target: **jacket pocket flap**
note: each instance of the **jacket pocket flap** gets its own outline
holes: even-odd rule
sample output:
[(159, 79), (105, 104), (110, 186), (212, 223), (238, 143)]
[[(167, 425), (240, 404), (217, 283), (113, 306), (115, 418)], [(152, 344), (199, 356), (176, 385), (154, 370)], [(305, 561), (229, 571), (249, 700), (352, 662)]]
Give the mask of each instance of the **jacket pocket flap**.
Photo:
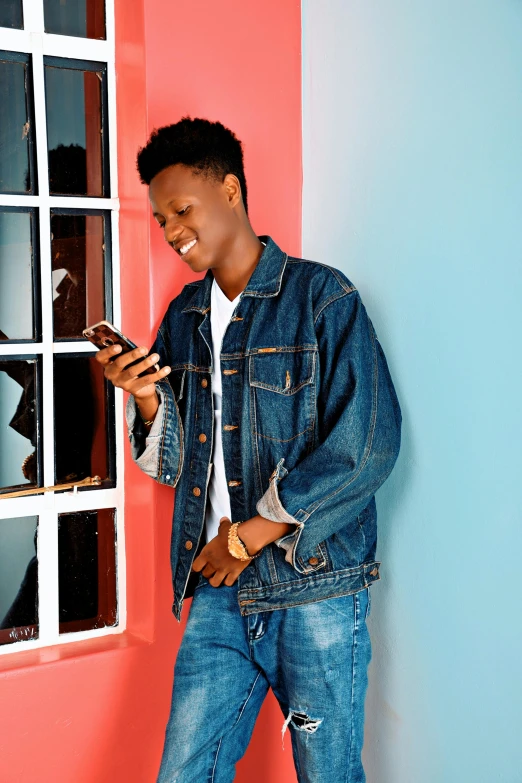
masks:
[(315, 361), (315, 352), (308, 350), (282, 350), (276, 349), (272, 352), (267, 349), (258, 349), (259, 352), (250, 357), (249, 380), (251, 386), (266, 389), (280, 394), (291, 395), (295, 393), (304, 386), (312, 383), (314, 379)]

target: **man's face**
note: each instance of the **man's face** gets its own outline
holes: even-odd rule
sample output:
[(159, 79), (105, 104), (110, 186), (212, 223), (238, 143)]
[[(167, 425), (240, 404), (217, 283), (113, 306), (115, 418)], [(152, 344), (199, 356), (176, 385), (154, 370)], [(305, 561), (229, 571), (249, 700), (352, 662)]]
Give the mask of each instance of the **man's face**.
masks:
[(149, 186), (149, 197), (155, 219), (164, 230), (164, 238), (195, 273), (221, 266), (226, 260), (240, 226), (237, 208), (241, 199), (240, 192), (235, 191), (237, 180), (233, 175), (228, 175), (222, 183), (178, 163), (165, 169), (153, 178)]

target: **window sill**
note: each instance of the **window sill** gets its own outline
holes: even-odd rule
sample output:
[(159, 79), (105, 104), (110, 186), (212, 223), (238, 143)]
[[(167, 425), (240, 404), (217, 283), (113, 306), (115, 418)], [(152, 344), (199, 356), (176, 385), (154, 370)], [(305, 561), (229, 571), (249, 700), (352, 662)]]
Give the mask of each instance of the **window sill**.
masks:
[(111, 653), (134, 647), (150, 646), (151, 641), (128, 631), (120, 633), (51, 646), (38, 648), (34, 650), (26, 650), (0, 656), (0, 677), (11, 674), (17, 671), (40, 668), (45, 665), (55, 665), (67, 660), (100, 653)]

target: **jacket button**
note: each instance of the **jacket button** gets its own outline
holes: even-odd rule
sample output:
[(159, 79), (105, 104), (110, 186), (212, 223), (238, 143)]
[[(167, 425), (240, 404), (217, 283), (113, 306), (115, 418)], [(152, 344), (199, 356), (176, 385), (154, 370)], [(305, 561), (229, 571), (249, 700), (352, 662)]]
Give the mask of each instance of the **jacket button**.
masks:
[(201, 382), (201, 386), (204, 388), (206, 388), (208, 384), (208, 383), (207, 379), (203, 379)]
[(195, 496), (199, 497), (201, 493), (201, 489), (198, 487), (194, 487), (192, 491)]
[(187, 550), (191, 550), (193, 547), (193, 543), (189, 540), (188, 539), (185, 543), (185, 547)]
[(200, 434), (198, 438), (201, 443), (205, 443), (207, 439), (207, 437), (204, 433)]
[(317, 557), (311, 557), (310, 559), (309, 557), (308, 563), (313, 566), (317, 565), (319, 561)]

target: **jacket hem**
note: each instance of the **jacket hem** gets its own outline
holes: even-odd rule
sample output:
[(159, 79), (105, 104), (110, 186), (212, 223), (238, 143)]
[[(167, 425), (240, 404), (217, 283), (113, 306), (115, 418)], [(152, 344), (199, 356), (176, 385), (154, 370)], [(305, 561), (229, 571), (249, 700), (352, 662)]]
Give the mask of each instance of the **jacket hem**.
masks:
[[(260, 612), (291, 608), (296, 606), (351, 594), (361, 591), (380, 579), (379, 569), (380, 561), (373, 561), (354, 568), (341, 570), (322, 575), (317, 574), (283, 583), (255, 588), (240, 589), (238, 593), (239, 611), (243, 617)], [(172, 607), (173, 614), (180, 622), (183, 599), (179, 601), (175, 600)]]

